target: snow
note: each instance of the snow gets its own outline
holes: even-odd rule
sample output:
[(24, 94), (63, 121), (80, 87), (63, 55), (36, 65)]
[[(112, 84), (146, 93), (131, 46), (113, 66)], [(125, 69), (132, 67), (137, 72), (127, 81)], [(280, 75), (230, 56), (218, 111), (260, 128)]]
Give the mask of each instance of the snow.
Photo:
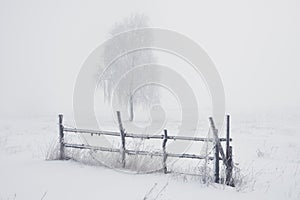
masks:
[[(166, 175), (158, 173), (150, 174), (138, 174), (126, 173), (103, 167), (87, 165), (73, 161), (60, 161), (56, 160), (50, 161), (45, 160), (45, 155), (51, 145), (57, 138), (58, 132), (56, 115), (34, 118), (18, 118), (0, 119), (0, 199), (122, 199), (201, 199), (219, 199), (223, 198), (230, 199), (300, 199), (300, 154), (299, 135), (300, 125), (296, 123), (300, 115), (296, 112), (270, 112), (262, 114), (248, 114), (232, 113), (232, 132), (234, 152), (234, 158), (245, 177), (246, 184), (238, 189), (216, 184), (205, 185), (193, 180), (178, 178), (171, 174)], [(66, 123), (72, 124), (72, 117), (68, 116)], [(150, 194), (145, 198), (146, 193)]]

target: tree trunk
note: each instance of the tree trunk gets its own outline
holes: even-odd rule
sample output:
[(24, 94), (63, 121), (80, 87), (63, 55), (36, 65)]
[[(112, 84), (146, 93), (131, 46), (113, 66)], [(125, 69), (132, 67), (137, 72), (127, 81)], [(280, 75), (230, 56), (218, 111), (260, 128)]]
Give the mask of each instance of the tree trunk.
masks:
[(130, 106), (129, 110), (130, 108), (129, 113), (130, 111), (130, 116), (129, 120), (132, 121), (133, 121), (134, 117), (134, 113), (133, 102), (133, 97), (134, 96), (130, 95), (130, 105), (128, 106)]

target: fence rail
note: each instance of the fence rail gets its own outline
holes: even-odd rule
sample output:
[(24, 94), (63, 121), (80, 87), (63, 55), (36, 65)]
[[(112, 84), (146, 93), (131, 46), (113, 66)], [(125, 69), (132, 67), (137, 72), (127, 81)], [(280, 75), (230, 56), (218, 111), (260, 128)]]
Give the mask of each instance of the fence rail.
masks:
[[(85, 129), (68, 128), (64, 127), (64, 132), (83, 133), (88, 134), (99, 135), (116, 136), (120, 137), (120, 132), (106, 131), (89, 130)], [(170, 140), (179, 140), (194, 141), (209, 142), (213, 142), (216, 141), (212, 138), (191, 137), (184, 136), (167, 136), (167, 139)], [(153, 135), (141, 134), (125, 133), (125, 137), (133, 138), (146, 139), (164, 139), (164, 135)], [(220, 142), (225, 142), (228, 140), (225, 138), (219, 138)], [(232, 141), (231, 137), (228, 141)]]
[[(117, 114), (120, 132), (97, 130), (93, 130), (72, 128), (68, 128), (63, 126), (63, 115), (59, 115), (59, 126), (60, 158), (61, 160), (65, 159), (65, 148), (86, 149), (97, 151), (114, 152), (121, 154), (122, 167), (124, 168), (126, 165), (126, 155), (140, 155), (157, 156), (162, 157), (162, 168), (164, 173), (168, 173), (166, 161), (168, 157), (182, 158), (197, 159), (203, 159), (214, 160), (214, 179), (216, 183), (220, 183), (219, 172), (219, 162), (221, 159), (226, 167), (226, 184), (233, 186), (232, 177), (232, 147), (229, 142), (233, 140), (230, 137), (230, 132), (229, 127), (230, 119), (228, 114), (227, 117), (227, 121), (226, 138), (218, 138), (218, 131), (215, 126), (212, 118), (209, 118), (210, 124), (214, 137), (214, 138), (189, 137), (185, 136), (169, 136), (166, 129), (163, 135), (152, 135), (142, 134), (126, 133), (124, 129), (122, 124), (121, 115), (119, 111), (117, 111)], [(114, 148), (93, 146), (86, 144), (72, 144), (64, 142), (64, 134), (67, 133), (78, 133), (96, 135), (116, 136), (121, 138), (121, 148)], [(171, 153), (166, 151), (166, 145), (168, 140), (174, 140), (206, 142), (214, 142), (214, 155), (212, 156), (205, 155), (187, 154), (185, 153), (181, 154)], [(149, 139), (158, 139), (162, 140), (162, 151), (150, 151), (136, 150), (126, 149), (126, 138), (130, 138)], [(226, 156), (221, 144), (221, 142), (226, 142)]]

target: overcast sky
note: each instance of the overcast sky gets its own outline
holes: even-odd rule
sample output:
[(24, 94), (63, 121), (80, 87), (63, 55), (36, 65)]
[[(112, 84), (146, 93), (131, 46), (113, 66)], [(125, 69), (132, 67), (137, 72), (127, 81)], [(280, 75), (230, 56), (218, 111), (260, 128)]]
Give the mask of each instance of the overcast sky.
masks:
[(44, 114), (48, 113), (69, 112), (72, 108), (72, 101), (73, 89), (76, 78), (82, 64), (92, 50), (103, 42), (107, 37), (107, 33), (114, 23), (135, 12), (144, 13), (149, 16), (153, 26), (171, 29), (189, 36), (203, 47), (214, 62), (223, 80), (226, 96), (227, 107), (255, 108), (262, 107), (300, 107), (299, 79), (300, 65), (300, 2), (296, 0), (268, 1), (243, 1), (239, 0), (233, 1), (153, 1), (128, 1), (74, 1), (0, 0), (0, 115), (21, 115), (25, 113)]

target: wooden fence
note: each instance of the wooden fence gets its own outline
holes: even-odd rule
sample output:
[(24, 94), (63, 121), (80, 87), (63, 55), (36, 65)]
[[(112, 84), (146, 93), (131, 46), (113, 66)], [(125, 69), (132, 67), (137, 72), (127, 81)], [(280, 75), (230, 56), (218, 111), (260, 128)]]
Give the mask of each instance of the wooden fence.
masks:
[[(166, 129), (163, 135), (152, 135), (140, 134), (126, 133), (124, 129), (122, 124), (121, 115), (119, 111), (117, 111), (118, 122), (119, 126), (119, 132), (108, 131), (98, 130), (92, 130), (72, 128), (67, 128), (63, 126), (63, 115), (59, 114), (59, 133), (60, 155), (60, 159), (63, 160), (65, 159), (65, 148), (90, 149), (90, 150), (110, 152), (117, 152), (121, 154), (121, 160), (123, 169), (126, 165), (126, 155), (139, 155), (158, 156), (162, 157), (162, 168), (164, 173), (168, 173), (166, 161), (168, 157), (184, 158), (197, 159), (203, 159), (214, 160), (214, 181), (219, 184), (220, 180), (220, 169), (219, 164), (221, 159), (226, 168), (226, 176), (225, 181), (227, 185), (233, 186), (232, 175), (233, 166), (232, 155), (232, 147), (229, 142), (233, 140), (230, 137), (230, 117), (228, 114), (226, 117), (226, 138), (218, 138), (218, 129), (216, 129), (213, 118), (209, 118), (211, 129), (213, 133), (214, 138), (189, 137), (185, 136), (169, 136)], [(119, 149), (115, 148), (102, 147), (96, 146), (92, 146), (85, 144), (76, 144), (66, 143), (64, 140), (64, 134), (69, 132), (96, 135), (102, 135), (120, 137), (121, 141), (121, 146)], [(214, 142), (214, 155), (212, 156), (205, 155), (187, 154), (178, 154), (167, 152), (166, 143), (167, 145), (168, 140), (175, 140), (205, 142)], [(150, 151), (136, 150), (126, 149), (126, 138), (154, 139), (158, 139), (162, 140), (162, 151), (156, 151), (152, 152)], [(221, 142), (226, 142), (226, 150), (225, 154), (222, 147)]]

